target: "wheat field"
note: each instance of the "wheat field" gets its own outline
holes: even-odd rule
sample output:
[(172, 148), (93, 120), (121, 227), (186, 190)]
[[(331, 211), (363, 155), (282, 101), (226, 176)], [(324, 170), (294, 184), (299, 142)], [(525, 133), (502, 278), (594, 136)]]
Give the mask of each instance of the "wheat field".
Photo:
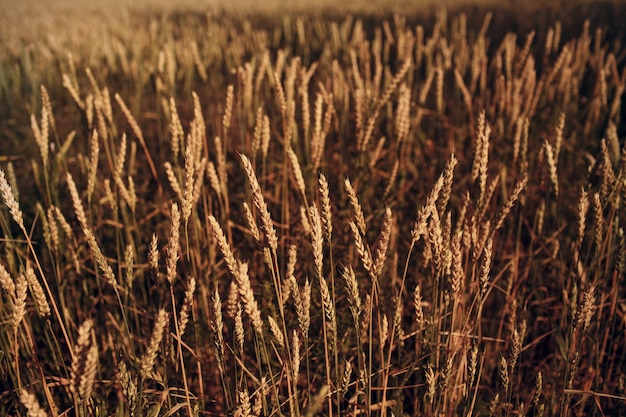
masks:
[(0, 35), (0, 415), (19, 416), (512, 416), (616, 416), (626, 414), (626, 131), (622, 101), (626, 84), (626, 37), (615, 24), (623, 11), (616, 2), (564, 19), (557, 12), (517, 15), (519, 8), (432, 8), (418, 12), (409, 7), (338, 11), (232, 10), (227, 7), (144, 9), (59, 6), (45, 11), (35, 2), (4, 9)]

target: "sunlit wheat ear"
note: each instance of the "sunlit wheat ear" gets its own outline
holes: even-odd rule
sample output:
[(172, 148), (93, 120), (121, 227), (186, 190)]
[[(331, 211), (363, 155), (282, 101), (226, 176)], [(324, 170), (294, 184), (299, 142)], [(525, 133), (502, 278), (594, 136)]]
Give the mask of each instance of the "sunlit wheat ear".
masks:
[(165, 162), (164, 165), (165, 171), (171, 188), (176, 194), (179, 199), (183, 200), (183, 193), (175, 173), (173, 167), (169, 162)]
[(74, 348), (75, 354), (71, 369), (70, 384), (70, 389), (74, 395), (79, 396), (82, 400), (86, 400), (90, 397), (95, 376), (98, 356), (98, 351), (97, 347), (92, 341), (92, 336), (93, 324), (92, 320), (88, 319), (80, 326), (78, 333), (78, 337)]
[(237, 277), (239, 273), (239, 266), (236, 260), (224, 233), (219, 223), (211, 213), (208, 218), (216, 240), (221, 252), (224, 257), (225, 261), (229, 271), (233, 277)]
[(193, 306), (193, 297), (196, 287), (196, 281), (193, 277), (189, 277), (188, 280), (183, 303), (178, 319), (179, 321), (179, 331), (181, 338), (184, 333), (188, 324), (191, 310)]
[(70, 194), (73, 204), (75, 214), (80, 224), (82, 229), (85, 230), (89, 228), (87, 222), (87, 218), (75, 183), (71, 174), (67, 173), (66, 179)]
[(333, 232), (332, 217), (330, 195), (329, 186), (328, 182), (325, 176), (321, 173), (319, 173), (319, 191), (321, 199), (321, 218), (324, 231), (327, 240), (330, 245), (332, 241), (332, 230)]
[(334, 341), (336, 337), (335, 331), (336, 327), (336, 314), (335, 309), (327, 282), (324, 278), (320, 277), (320, 290), (324, 313), (327, 323), (332, 330), (332, 336)]
[(492, 251), (492, 239), (490, 238), (485, 245), (483, 253), (483, 259), (481, 265), (479, 278), (480, 294), (481, 298), (484, 298), (488, 288), (489, 279), (491, 263)]
[(319, 278), (323, 278), (323, 235), (320, 216), (316, 206), (311, 206), (309, 209), (309, 215), (311, 219), (311, 234), (313, 254), (315, 271)]
[(143, 143), (144, 139), (143, 134), (139, 125), (122, 98), (117, 92), (114, 97), (119, 106), (127, 121), (137, 138)]
[(0, 263), (0, 286), (10, 295), (11, 299), (15, 299), (16, 295), (16, 289), (15, 284), (9, 273), (6, 269), (3, 264)]
[(63, 85), (68, 91), (72, 97), (72, 98), (76, 104), (81, 110), (85, 110), (85, 104), (81, 99), (79, 93), (67, 74), (63, 74), (62, 78), (63, 80)]
[(245, 155), (241, 154), (242, 163), (250, 184), (254, 203), (261, 216), (261, 229), (270, 248), (275, 252), (278, 247), (278, 239), (273, 224), (269, 210), (265, 201), (253, 167), (249, 159)]
[(371, 254), (368, 248), (366, 247), (358, 227), (354, 222), (350, 221), (349, 223), (355, 243), (356, 249), (359, 256), (362, 264), (365, 270), (369, 273), (372, 278), (376, 278), (375, 274), (373, 262)]
[(234, 87), (232, 84), (227, 87), (225, 108), (223, 117), (222, 122), (222, 133), (225, 138), (227, 137), (227, 133), (230, 126), (231, 119), (232, 115), (233, 99), (234, 95)]
[(177, 265), (179, 257), (180, 224), (180, 212), (177, 203), (173, 202), (171, 209), (171, 218), (170, 229), (167, 252), (166, 263), (166, 276), (169, 283), (173, 285), (177, 275)]
[(341, 398), (345, 398), (346, 395), (349, 387), (352, 374), (352, 362), (348, 361), (345, 361), (345, 365), (343, 374), (340, 387), (340, 394)]
[(243, 352), (244, 346), (244, 342), (245, 334), (243, 322), (243, 309), (241, 303), (237, 301), (237, 306), (236, 311), (234, 315), (234, 329), (235, 339), (240, 352)]
[(509, 364), (512, 372), (514, 368), (522, 351), (523, 343), (527, 327), (527, 324), (525, 320), (522, 320), (519, 324), (514, 326), (511, 338), (511, 351), (510, 353)]
[(478, 347), (474, 342), (471, 349), (469, 353), (468, 366), (468, 383), (472, 384), (476, 375), (478, 363)]
[(166, 330), (169, 320), (169, 316), (165, 309), (160, 309), (158, 314), (150, 341), (145, 353), (141, 361), (141, 377), (144, 379), (152, 372), (161, 341)]
[(435, 184), (425, 204), (419, 209), (416, 222), (411, 232), (412, 238), (412, 242), (415, 243), (419, 241), (421, 237), (426, 234), (429, 219), (433, 211), (436, 210), (436, 203), (443, 187), (444, 178), (443, 173)]
[(375, 245), (373, 264), (374, 273), (378, 278), (381, 275), (386, 257), (390, 239), (393, 222), (393, 215), (390, 208), (386, 206), (385, 215), (379, 237)]
[(33, 269), (30, 265), (27, 265), (25, 273), (25, 277), (31, 290), (32, 295), (35, 301), (36, 306), (39, 317), (45, 318), (50, 316), (51, 312), (50, 307), (43, 288), (41, 284), (37, 278)]
[(300, 164), (297, 156), (291, 147), (292, 146), (287, 146), (287, 153), (293, 172), (296, 182), (298, 188), (302, 196), (306, 199), (306, 193), (305, 184)]
[(13, 331), (16, 333), (25, 315), (26, 311), (26, 301), (28, 286), (28, 284), (24, 274), (19, 274), (16, 279), (15, 288), (15, 297), (13, 300), (13, 314), (11, 320)]
[(0, 194), (1, 194), (5, 204), (9, 211), (14, 221), (19, 225), (21, 229), (25, 232), (25, 228), (23, 219), (23, 215), (18, 203), (14, 195), (12, 188), (9, 183), (5, 175), (5, 172), (0, 168)]
[(349, 306), (355, 325), (359, 325), (362, 306), (357, 279), (351, 266), (349, 265), (344, 267), (342, 272), (342, 276), (345, 280)]
[(98, 267), (104, 276), (108, 284), (112, 286), (115, 290), (117, 287), (117, 281), (113, 270), (103, 254), (99, 246), (93, 233), (90, 229), (85, 229), (84, 232), (90, 251)]
[(270, 331), (276, 342), (280, 347), (284, 347), (285, 345), (284, 337), (283, 336), (282, 331), (277, 323), (272, 316), (268, 316), (267, 318)]
[(117, 375), (117, 379), (119, 380), (122, 390), (124, 396), (128, 402), (128, 407), (130, 412), (132, 413), (136, 410), (138, 399), (138, 392), (135, 378), (131, 374), (128, 370), (126, 364), (123, 360), (120, 360), (118, 364)]
[(247, 224), (250, 232), (255, 240), (260, 243), (261, 241), (261, 237), (255, 220), (250, 207), (246, 201), (242, 203)]
[(134, 251), (133, 246), (134, 245), (130, 244), (126, 246), (124, 253), (124, 267), (126, 271), (126, 284), (128, 288), (132, 288), (134, 277)]
[(594, 227), (594, 232), (595, 242), (598, 252), (602, 251), (602, 246), (604, 234), (604, 221), (602, 205), (599, 193), (594, 193), (593, 200)]
[(547, 141), (544, 141), (544, 148), (547, 162), (549, 171), (550, 180), (552, 184), (554, 191), (556, 197), (558, 198), (559, 193), (559, 189), (557, 169), (557, 163), (553, 148)]
[(528, 180), (528, 176), (524, 174), (524, 176), (516, 185), (512, 193), (506, 203), (503, 207), (499, 213), (493, 230), (495, 231), (500, 229), (504, 222), (504, 220), (511, 210), (522, 192), (526, 187)]
[(158, 239), (156, 235), (157, 234), (153, 234), (149, 246), (148, 253), (147, 258), (148, 256), (148, 268), (149, 272), (153, 278), (156, 278), (158, 272), (159, 262)]
[(170, 140), (170, 144), (174, 159), (176, 157), (177, 157), (180, 150), (180, 144), (184, 136), (183, 128), (179, 116), (174, 98), (170, 98), (169, 101), (170, 118), (170, 122), (168, 128), (171, 136)]
[(508, 366), (506, 358), (503, 356), (501, 356), (500, 367), (500, 380), (503, 387), (503, 390), (505, 393), (508, 392), (510, 382), (509, 377)]
[(184, 188), (181, 205), (182, 205), (182, 216), (184, 224), (187, 225), (192, 211), (194, 192), (194, 188), (195, 164), (193, 158), (192, 149), (190, 145), (185, 148), (185, 179)]
[(239, 295), (245, 311), (252, 323), (253, 328), (259, 335), (263, 334), (263, 324), (260, 311), (257, 303), (255, 299), (253, 290), (252, 290), (248, 273), (248, 263), (239, 263), (238, 273), (235, 277), (239, 291)]
[(454, 171), (458, 161), (453, 154), (448, 161), (445, 168), (443, 174), (442, 172), (443, 180), (441, 195), (439, 201), (440, 212), (443, 212), (447, 207), (450, 196), (452, 191), (452, 187), (454, 176)]
[(361, 235), (365, 236), (367, 227), (363, 212), (356, 193), (349, 179), (347, 177), (344, 183), (346, 191), (347, 191), (349, 200), (354, 212), (355, 225), (357, 225)]
[(590, 324), (591, 319), (596, 308), (596, 297), (595, 292), (597, 286), (593, 285), (587, 288), (583, 294), (582, 299), (580, 304), (576, 310), (576, 314), (574, 322), (575, 329), (582, 329), (583, 334), (587, 330)]
[(99, 135), (95, 129), (90, 137), (89, 145), (90, 149), (89, 168), (87, 184), (87, 197), (89, 202), (91, 202), (92, 197), (96, 182), (96, 178), (100, 147), (99, 149)]
[(300, 341), (299, 336), (297, 330), (294, 329), (292, 333), (292, 357), (293, 363), (292, 367), (293, 371), (293, 378), (297, 381), (300, 368), (301, 359), (300, 350)]
[(425, 375), (427, 390), (427, 396), (429, 404), (432, 406), (434, 402), (436, 391), (436, 379), (434, 371), (431, 365), (429, 364), (425, 371)]
[(20, 389), (20, 400), (21, 402), (27, 410), (27, 417), (48, 417), (48, 413), (41, 407), (35, 395), (31, 393), (24, 388)]
[(210, 322), (210, 326), (213, 337), (214, 345), (216, 349), (216, 357), (218, 361), (218, 365), (221, 367), (223, 363), (224, 359), (225, 346), (224, 345), (223, 332), (224, 328), (222, 310), (222, 304), (219, 292), (216, 288), (211, 297), (212, 315)]

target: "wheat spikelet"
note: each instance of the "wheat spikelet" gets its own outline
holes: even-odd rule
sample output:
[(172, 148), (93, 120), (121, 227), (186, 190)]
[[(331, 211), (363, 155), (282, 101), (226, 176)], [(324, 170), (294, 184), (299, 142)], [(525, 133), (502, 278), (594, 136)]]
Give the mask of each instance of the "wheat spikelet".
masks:
[(28, 284), (24, 274), (19, 274), (16, 279), (15, 288), (15, 296), (13, 300), (13, 315), (11, 319), (12, 326), (15, 334), (19, 327), (19, 326), (25, 315), (26, 311), (26, 298), (27, 296)]
[(362, 238), (359, 228), (354, 222), (350, 221), (349, 224), (355, 241), (355, 245), (363, 266), (365, 270), (369, 273), (372, 278), (376, 277), (372, 258), (371, 254), (369, 250), (365, 245)]
[(428, 224), (428, 220), (434, 210), (436, 210), (436, 202), (438, 199), (442, 190), (444, 181), (444, 175), (441, 175), (435, 184), (425, 204), (418, 212), (417, 219), (411, 233), (413, 239), (412, 244), (416, 243), (426, 231)]
[(193, 62), (196, 69), (203, 83), (208, 80), (208, 75), (199, 53), (197, 42), (193, 41), (190, 44), (190, 51)]
[(110, 181), (107, 177), (107, 179), (104, 179), (103, 183), (105, 191), (104, 190), (105, 198), (104, 196), (104, 201), (108, 202), (110, 208), (113, 212), (117, 211), (117, 201), (114, 195), (113, 194), (111, 187)]
[(324, 143), (322, 131), (322, 124), (323, 110), (324, 98), (322, 94), (318, 93), (316, 97), (315, 105), (314, 120), (314, 126), (312, 135), (311, 140), (311, 158), (315, 167), (319, 166), (319, 162), (320, 162), (323, 152)]
[(599, 193), (594, 193), (593, 203), (594, 221), (594, 234), (596, 246), (598, 251), (601, 251), (602, 247), (604, 232), (604, 222), (602, 205)]
[(596, 299), (595, 291), (596, 287), (595, 285), (592, 285), (583, 293), (582, 300), (579, 306), (576, 310), (576, 313), (574, 323), (575, 329), (582, 329), (583, 334), (587, 330), (589, 326), (595, 309)]
[(492, 247), (492, 240), (490, 237), (484, 247), (483, 255), (483, 259), (481, 265), (479, 279), (480, 291), (480, 295), (483, 299), (487, 291), (487, 287), (489, 280), (490, 269), (491, 265)]
[(173, 201), (171, 209), (171, 219), (166, 261), (166, 276), (169, 283), (173, 285), (177, 274), (176, 270), (179, 257), (180, 224), (181, 220), (180, 213), (177, 203)]
[(266, 114), (263, 118), (263, 122), (261, 130), (261, 150), (263, 158), (267, 158), (269, 150), (271, 136), (270, 125), (270, 119)]
[(219, 136), (214, 136), (214, 143), (216, 150), (217, 173), (219, 180), (220, 187), (222, 190), (226, 190), (228, 181), (227, 172), (225, 153), (223, 146), (223, 142)]
[(216, 356), (220, 367), (222, 366), (224, 359), (225, 345), (224, 347), (223, 330), (224, 326), (223, 322), (222, 305), (219, 292), (216, 288), (211, 297), (212, 313), (212, 317), (210, 321), (210, 325), (216, 350)]
[(27, 417), (48, 417), (48, 415), (45, 411), (40, 405), (35, 395), (26, 390), (23, 387), (20, 391), (20, 400), (21, 402), (27, 410)]
[(248, 264), (241, 262), (239, 264), (238, 272), (235, 278), (239, 292), (239, 296), (245, 311), (252, 323), (254, 330), (259, 334), (263, 334), (263, 324), (260, 311), (256, 300), (255, 299), (253, 290), (252, 290), (248, 273)]
[(333, 229), (329, 185), (327, 180), (325, 176), (321, 173), (319, 173), (319, 191), (321, 199), (321, 217), (322, 223), (327, 240), (330, 245), (332, 238), (332, 233)]
[(14, 194), (13, 190), (6, 177), (4, 171), (0, 168), (0, 194), (1, 194), (5, 204), (9, 211), (13, 219), (18, 225), (25, 234), (26, 232), (23, 219), (23, 215), (18, 202)]
[(120, 107), (126, 119), (134, 133), (141, 143), (145, 143), (144, 139), (143, 134), (139, 125), (122, 98), (117, 92), (114, 96), (116, 101)]
[(526, 331), (526, 321), (523, 319), (519, 326), (515, 326), (513, 329), (511, 343), (511, 351), (509, 360), (509, 364), (512, 372), (522, 351), (523, 343)]
[(63, 77), (63, 85), (68, 91), (72, 97), (72, 98), (77, 105), (81, 110), (85, 110), (85, 105), (83, 101), (82, 101), (76, 88), (70, 79), (68, 75), (64, 74), (63, 73), (62, 79)]
[(431, 365), (429, 364), (425, 372), (425, 376), (427, 388), (427, 395), (428, 401), (431, 407), (432, 407), (435, 398), (436, 390), (436, 379), (434, 371)]
[[(328, 324), (332, 330), (332, 341), (336, 340), (336, 314), (335, 309), (327, 282), (324, 278), (320, 276), (320, 291), (324, 312), (325, 317)], [(335, 343), (330, 343), (333, 345)]]
[(465, 280), (465, 273), (463, 267), (463, 258), (461, 248), (463, 233), (460, 229), (451, 240), (449, 250), (448, 252), (451, 254), (450, 278), (450, 290), (452, 296), (456, 296), (461, 289), (462, 285)]
[(273, 336), (277, 343), (280, 347), (284, 347), (285, 343), (283, 335), (279, 325), (277, 323), (272, 316), (268, 316), (268, 322), (270, 330)]
[(130, 373), (127, 368), (126, 364), (122, 359), (118, 364), (118, 370), (117, 374), (122, 390), (122, 392), (128, 403), (128, 407), (131, 414), (135, 412), (137, 406), (138, 396), (137, 387), (135, 379), (131, 377)]
[(243, 352), (244, 346), (244, 339), (245, 335), (242, 314), (243, 312), (241, 303), (237, 301), (237, 307), (236, 311), (234, 315), (234, 328), (235, 338), (237, 342), (240, 352)]
[(14, 300), (16, 296), (16, 289), (15, 284), (9, 273), (6, 269), (4, 265), (0, 263), (0, 285), (9, 295)]
[(292, 361), (293, 377), (297, 382), (300, 368), (301, 361), (300, 346), (300, 341), (299, 337), (298, 332), (294, 329), (292, 333)]
[(181, 205), (182, 207), (182, 218), (186, 226), (187, 224), (193, 208), (194, 190), (194, 186), (195, 166), (191, 147), (188, 145), (185, 149), (185, 179), (184, 188)]
[(184, 136), (184, 133), (181, 121), (180, 120), (174, 98), (170, 97), (169, 102), (170, 123), (168, 127), (171, 135), (170, 144), (174, 159), (177, 157), (180, 150), (180, 144)]
[(315, 272), (320, 279), (323, 278), (323, 235), (321, 221), (318, 208), (314, 205), (309, 208), (309, 214), (311, 221), (311, 235)]
[(306, 195), (305, 184), (300, 164), (299, 163), (298, 158), (291, 146), (287, 146), (287, 154), (291, 165), (298, 189), (306, 202)]
[(349, 200), (354, 212), (355, 225), (357, 225), (361, 235), (365, 235), (367, 228), (366, 223), (363, 212), (356, 193), (348, 177), (344, 183), (346, 191), (347, 191)]
[(503, 357), (505, 356), (501, 356), (500, 367), (500, 378), (503, 388), (503, 392), (508, 392), (509, 388), (509, 384), (510, 382), (509, 377), (508, 366), (506, 358)]
[(544, 141), (544, 147), (548, 166), (550, 179), (554, 189), (555, 195), (558, 199), (559, 191), (558, 179), (557, 170), (557, 164), (553, 148), (547, 141)]
[(255, 205), (259, 211), (262, 220), (261, 227), (267, 243), (271, 250), (275, 252), (278, 247), (278, 240), (267, 205), (264, 198), (255, 173), (250, 160), (245, 155), (241, 154), (240, 156), (243, 164), (243, 166), (249, 181)]
[(216, 170), (215, 166), (213, 162), (209, 161), (207, 167), (207, 173), (209, 178), (209, 182), (211, 186), (218, 196), (218, 197), (222, 196), (222, 186), (221, 188), (219, 177)]
[(193, 297), (196, 287), (196, 280), (192, 277), (188, 277), (187, 288), (185, 292), (183, 304), (180, 313), (178, 317), (179, 323), (179, 332), (181, 338), (184, 333), (186, 329), (189, 320), (190, 312), (193, 306)]
[(108, 284), (112, 286), (115, 289), (117, 289), (117, 283), (115, 275), (110, 265), (103, 254), (100, 248), (92, 231), (88, 228), (83, 231), (85, 235), (91, 253), (94, 259), (100, 270), (103, 274)]
[(221, 252), (224, 257), (226, 264), (232, 276), (236, 278), (239, 273), (239, 267), (237, 262), (232, 251), (224, 233), (219, 223), (211, 213), (208, 218), (212, 228), (216, 240)]
[(476, 375), (477, 368), (478, 362), (478, 348), (476, 344), (472, 344), (472, 348), (471, 348), (469, 357), (468, 366), (468, 383), (472, 384)]
[(66, 181), (69, 189), (70, 194), (73, 204), (75, 214), (83, 230), (87, 230), (89, 228), (87, 222), (87, 218), (79, 195), (77, 190), (76, 185), (70, 173), (67, 173)]
[(51, 313), (50, 306), (48, 302), (43, 288), (36, 276), (34, 271), (30, 265), (27, 265), (25, 273), (25, 277), (31, 290), (32, 295), (35, 301), (37, 310), (39, 316), (43, 318), (49, 317)]
[(157, 316), (150, 342), (140, 363), (141, 367), (140, 371), (142, 379), (145, 379), (152, 371), (159, 347), (160, 344), (167, 327), (169, 319), (168, 314), (165, 309), (160, 309)]
[(86, 376), (87, 362), (92, 344), (91, 339), (91, 334), (93, 327), (93, 321), (90, 319), (86, 319), (79, 328), (77, 338), (74, 349), (75, 354), (71, 369), (70, 382), (70, 389), (73, 394), (81, 396), (81, 398), (85, 398), (80, 394), (84, 394), (87, 387), (84, 386), (83, 380)]
[(376, 241), (373, 257), (373, 267), (374, 273), (378, 278), (381, 275), (386, 257), (388, 247), (391, 235), (391, 230), (393, 222), (393, 215), (390, 208), (386, 206), (385, 215), (378, 240)]
[(344, 268), (342, 272), (342, 276), (345, 280), (349, 306), (355, 325), (359, 325), (362, 306), (359, 290), (358, 283), (353, 270), (352, 267), (349, 265)]
[(494, 228), (494, 232), (499, 229), (503, 224), (506, 217), (519, 197), (521, 193), (525, 188), (529, 177), (525, 174), (523, 178), (517, 183), (511, 195), (499, 213)]
[(125, 249), (124, 254), (124, 263), (126, 271), (126, 283), (129, 288), (132, 288), (134, 277), (134, 250), (132, 244), (128, 244)]
[(87, 196), (89, 203), (91, 200), (95, 186), (97, 169), (99, 156), (99, 137), (97, 131), (95, 129), (90, 137), (90, 151), (89, 168), (87, 184)]
[(537, 407), (541, 399), (543, 386), (543, 380), (541, 371), (539, 371), (536, 376), (535, 389), (535, 393), (532, 401), (535, 407)]

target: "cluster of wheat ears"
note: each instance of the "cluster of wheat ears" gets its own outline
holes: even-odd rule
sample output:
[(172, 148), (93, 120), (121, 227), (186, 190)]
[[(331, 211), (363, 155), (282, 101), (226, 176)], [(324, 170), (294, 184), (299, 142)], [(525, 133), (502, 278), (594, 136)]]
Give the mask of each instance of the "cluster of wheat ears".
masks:
[(0, 414), (25, 416), (316, 415), (464, 415), (522, 416), (617, 415), (626, 412), (626, 236), (626, 151), (618, 135), (624, 128), (621, 98), (626, 86), (625, 54), (620, 44), (586, 22), (574, 38), (562, 39), (561, 23), (527, 34), (489, 34), (490, 12), (478, 23), (440, 9), (427, 27), (398, 16), (369, 20), (287, 16), (275, 21), (224, 14), (123, 15), (103, 21), (95, 17), (51, 31), (49, 20), (30, 37), (2, 37), (0, 94), (30, 110), (30, 130), (19, 130), (1, 158), (0, 322)]

